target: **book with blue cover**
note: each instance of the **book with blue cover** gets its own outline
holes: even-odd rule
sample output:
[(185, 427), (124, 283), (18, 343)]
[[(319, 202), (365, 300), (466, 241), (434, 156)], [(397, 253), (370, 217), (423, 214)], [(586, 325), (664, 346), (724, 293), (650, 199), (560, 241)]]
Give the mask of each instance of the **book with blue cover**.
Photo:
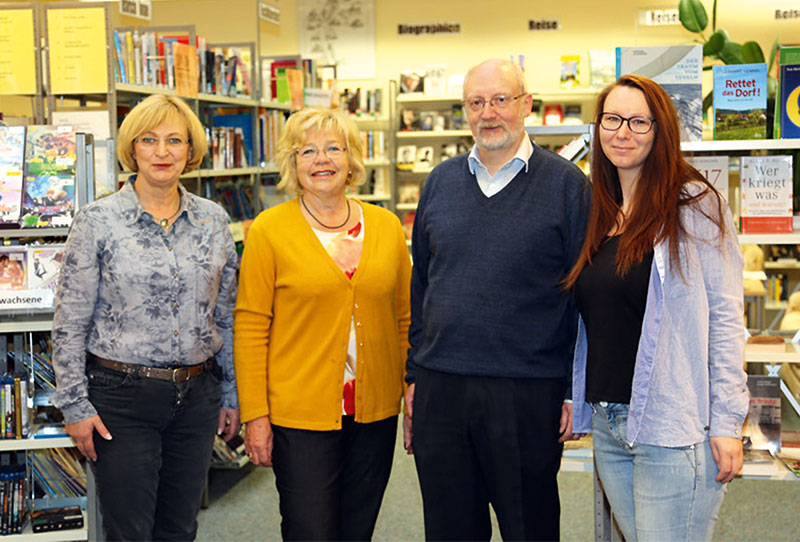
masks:
[(800, 64), (794, 65), (781, 65), (780, 71), (780, 138), (800, 138)]
[(766, 139), (767, 80), (767, 65), (763, 63), (757, 64), (721, 65), (713, 66), (713, 84), (714, 140)]
[(681, 141), (698, 141), (702, 139), (702, 64), (703, 54), (701, 45), (680, 45), (682, 46), (616, 47), (616, 77), (626, 74), (636, 74), (646, 76), (660, 85), (672, 99), (681, 121)]

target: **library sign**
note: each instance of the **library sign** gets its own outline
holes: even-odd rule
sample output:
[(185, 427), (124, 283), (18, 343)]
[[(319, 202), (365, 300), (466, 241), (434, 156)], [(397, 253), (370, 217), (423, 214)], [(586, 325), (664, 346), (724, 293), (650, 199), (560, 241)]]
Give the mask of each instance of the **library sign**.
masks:
[(528, 31), (557, 31), (562, 28), (560, 24), (559, 19), (530, 19), (528, 22)]
[(439, 23), (405, 24), (397, 24), (397, 30), (399, 36), (412, 36), (448, 34), (460, 34), (462, 25), (458, 22), (441, 22)]
[(52, 309), (54, 305), (54, 298), (53, 291), (49, 289), (32, 289), (30, 290), (10, 290), (0, 291), (0, 310)]

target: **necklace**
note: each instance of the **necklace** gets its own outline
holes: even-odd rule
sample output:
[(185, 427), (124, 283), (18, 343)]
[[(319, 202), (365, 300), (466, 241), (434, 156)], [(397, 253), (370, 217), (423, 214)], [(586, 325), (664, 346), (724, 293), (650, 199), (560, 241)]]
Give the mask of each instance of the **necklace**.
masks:
[(309, 208), (306, 204), (303, 197), (300, 195), (300, 200), (304, 208), (313, 219), (318, 223), (324, 227), (330, 229), (337, 229), (345, 226), (350, 219), (351, 215), (351, 209), (349, 204), (349, 200), (346, 199), (347, 207), (347, 215), (345, 221), (338, 225), (330, 226), (325, 224), (321, 221), (311, 212)]
[(166, 232), (168, 229), (171, 221), (177, 216), (180, 211), (181, 207), (180, 208), (180, 201), (178, 208), (170, 217), (166, 217), (162, 218), (158, 221), (159, 224)]

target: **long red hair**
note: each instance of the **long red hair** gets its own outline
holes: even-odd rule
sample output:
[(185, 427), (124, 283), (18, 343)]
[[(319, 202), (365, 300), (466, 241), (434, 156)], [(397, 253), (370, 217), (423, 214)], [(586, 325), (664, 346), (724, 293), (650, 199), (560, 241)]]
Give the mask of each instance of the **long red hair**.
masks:
[[(670, 98), (660, 85), (642, 75), (628, 74), (603, 90), (597, 100), (591, 169), (592, 185), (592, 198), (585, 241), (575, 265), (563, 281), (567, 289), (572, 289), (585, 265), (590, 265), (603, 240), (613, 228), (621, 229), (616, 262), (618, 276), (624, 276), (633, 264), (641, 262), (654, 245), (667, 239), (671, 263), (680, 271), (679, 240), (686, 232), (680, 221), (680, 208), (706, 196), (710, 191), (718, 202), (718, 214), (707, 217), (719, 227), (720, 235), (724, 231), (722, 208), (723, 200), (710, 183), (694, 168), (684, 160), (680, 147), (680, 130), (677, 112)], [(612, 90), (621, 86), (636, 88), (643, 93), (655, 123), (655, 135), (652, 148), (641, 168), (640, 176), (632, 198), (630, 214), (622, 225), (618, 223), (622, 204), (622, 193), (617, 168), (605, 155), (600, 144), (600, 121), (606, 99)], [(683, 190), (687, 182), (697, 182), (705, 185), (705, 189), (693, 195)]]

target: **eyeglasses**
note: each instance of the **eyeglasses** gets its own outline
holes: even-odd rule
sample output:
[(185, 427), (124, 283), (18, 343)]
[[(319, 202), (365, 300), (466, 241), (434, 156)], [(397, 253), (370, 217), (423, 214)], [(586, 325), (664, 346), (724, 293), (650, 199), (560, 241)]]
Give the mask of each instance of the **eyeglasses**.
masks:
[[(307, 146), (301, 148), (296, 151), (297, 156), (301, 161), (308, 162), (315, 160), (318, 156), (320, 151), (317, 147), (311, 146)], [(326, 146), (322, 151), (328, 159), (333, 160), (341, 158), (347, 149), (335, 144)]]
[[(152, 150), (159, 146), (161, 140), (157, 138), (145, 136), (146, 137), (136, 138), (132, 140), (145, 150)], [(171, 151), (180, 149), (184, 145), (189, 144), (192, 140), (186, 140), (176, 137), (169, 137), (163, 140), (166, 148)]]
[[(494, 109), (504, 109), (510, 105), (514, 101), (526, 95), (526, 92), (512, 97), (502, 94), (494, 96), (488, 100), (488, 102), (492, 107)], [(481, 97), (472, 97), (462, 102), (462, 105), (474, 112), (479, 112), (483, 110), (486, 104), (487, 100)]]
[(600, 124), (605, 130), (612, 131), (616, 131), (622, 126), (623, 122), (627, 122), (628, 127), (631, 132), (638, 134), (645, 134), (650, 132), (653, 128), (655, 124), (655, 119), (644, 116), (635, 116), (628, 118), (623, 117), (619, 115), (611, 113), (602, 113), (600, 120)]

